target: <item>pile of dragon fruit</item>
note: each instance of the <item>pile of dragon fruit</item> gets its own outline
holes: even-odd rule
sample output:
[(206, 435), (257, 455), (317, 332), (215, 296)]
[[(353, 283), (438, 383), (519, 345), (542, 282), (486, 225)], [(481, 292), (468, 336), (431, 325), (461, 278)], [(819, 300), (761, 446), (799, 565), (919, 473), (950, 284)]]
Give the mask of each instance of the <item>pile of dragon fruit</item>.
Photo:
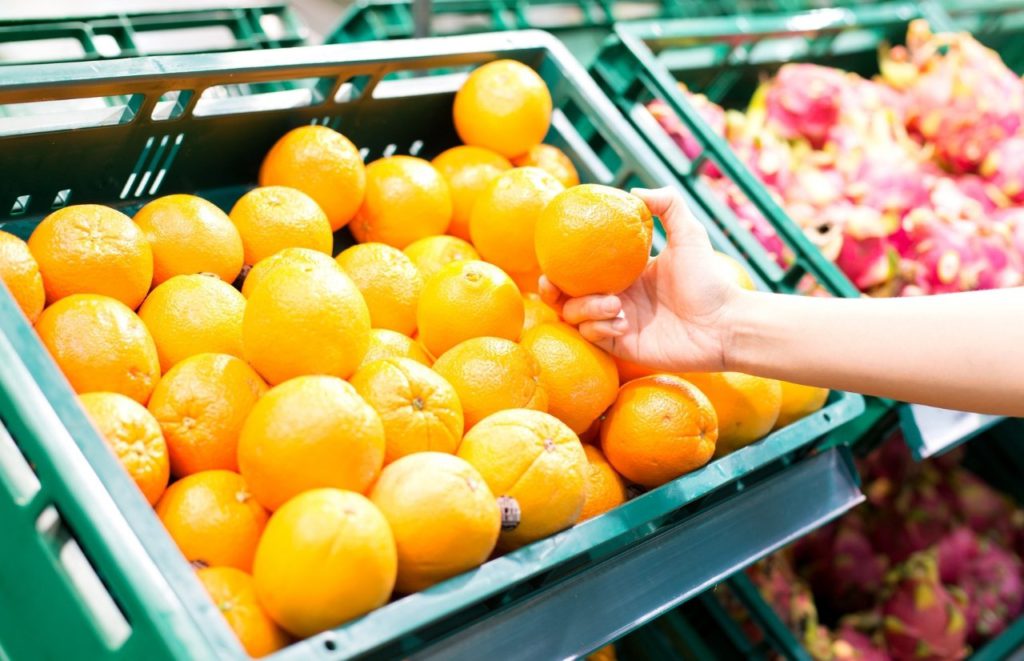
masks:
[[(1024, 278), (1024, 83), (994, 53), (966, 34), (932, 34), (924, 20), (910, 24), (905, 45), (882, 50), (879, 75), (871, 80), (842, 70), (809, 64), (786, 64), (758, 89), (745, 113), (721, 108), (702, 95), (683, 91), (711, 128), (727, 142), (817, 246), (846, 273), (861, 291), (877, 296), (918, 295), (1017, 286)], [(708, 160), (701, 171), (710, 186), (782, 266), (791, 259), (775, 231), (733, 182), (722, 176), (716, 165)], [(703, 151), (696, 139), (664, 103), (655, 100), (647, 108), (689, 158)]]
[(913, 462), (900, 435), (896, 435), (861, 465), (868, 502), (833, 523), (747, 570), (748, 574), (774, 609), (818, 661), (956, 660), (1003, 631), (1024, 609), (1024, 566), (1019, 558), (1024, 549), (1024, 515), (1014, 503), (959, 465), (959, 452), (925, 463)]

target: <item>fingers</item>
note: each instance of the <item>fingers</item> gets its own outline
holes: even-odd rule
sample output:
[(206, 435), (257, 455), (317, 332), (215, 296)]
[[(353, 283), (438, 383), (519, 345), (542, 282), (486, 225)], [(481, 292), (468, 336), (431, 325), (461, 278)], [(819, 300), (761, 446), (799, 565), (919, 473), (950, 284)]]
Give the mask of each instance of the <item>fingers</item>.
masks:
[(706, 230), (696, 219), (687, 207), (684, 199), (678, 191), (668, 187), (656, 189), (633, 188), (630, 192), (643, 200), (652, 214), (660, 218), (667, 234), (668, 244), (673, 245), (679, 245), (685, 242), (701, 242), (710, 245)]
[(607, 349), (611, 341), (622, 336), (628, 331), (629, 327), (627, 320), (621, 317), (609, 320), (589, 321), (580, 324), (578, 328), (581, 335), (590, 342)]
[(605, 295), (595, 295), (566, 300), (562, 310), (562, 317), (566, 322), (575, 325), (590, 321), (610, 320), (616, 317), (622, 310), (621, 300), (617, 296)]
[(546, 276), (541, 275), (539, 281), (538, 292), (543, 302), (553, 307), (559, 304), (562, 293), (559, 289), (548, 280)]

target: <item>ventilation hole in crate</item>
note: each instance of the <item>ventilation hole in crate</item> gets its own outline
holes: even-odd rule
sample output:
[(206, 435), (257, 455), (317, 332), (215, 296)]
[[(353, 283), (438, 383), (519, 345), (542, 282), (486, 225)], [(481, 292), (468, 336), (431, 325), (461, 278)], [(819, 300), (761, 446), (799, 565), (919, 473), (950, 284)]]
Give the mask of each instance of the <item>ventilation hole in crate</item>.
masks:
[(115, 58), (122, 54), (122, 49), (116, 38), (112, 35), (106, 34), (93, 35), (93, 45), (101, 57), (108, 58)]
[(160, 138), (152, 159), (148, 167), (142, 172), (137, 186), (134, 192), (134, 197), (141, 197), (147, 185), (152, 177), (156, 165), (162, 158), (168, 146), (171, 136), (165, 135)]
[(417, 140), (412, 143), (409, 149), (409, 154), (413, 156), (418, 156), (424, 145), (423, 140)]
[(335, 79), (326, 77), (315, 77), (236, 85), (221, 85), (209, 87), (203, 91), (194, 107), (193, 115), (199, 117), (310, 107), (322, 103), (333, 86)]
[(159, 137), (150, 137), (144, 146), (136, 163), (121, 192), (120, 199), (126, 199), (130, 196), (138, 198), (147, 192), (147, 185), (149, 185), (148, 194), (155, 194), (159, 189), (180, 148), (184, 138), (184, 133), (179, 133), (175, 135), (169, 134)]
[(397, 150), (397, 145), (393, 143), (388, 145), (384, 149), (382, 153), (382, 157), (389, 157), (395, 154)]
[(153, 137), (149, 137), (146, 142), (137, 160), (132, 172), (128, 177), (119, 197), (123, 200), (127, 198), (130, 191), (145, 163), (155, 140)]
[(363, 147), (359, 149), (359, 153), (362, 160), (365, 162), (369, 154), (369, 149), (365, 147)]
[(57, 192), (51, 205), (51, 209), (58, 209), (67, 205), (70, 198), (71, 190), (69, 189), (64, 189)]
[(830, 423), (831, 422), (831, 418), (830, 414), (826, 413), (824, 413), (822, 417), (823, 417), (823, 419), (826, 423)]
[(276, 14), (265, 14), (259, 17), (259, 23), (264, 32), (270, 40), (277, 41), (281, 39), (288, 33), (284, 22), (280, 16)]
[(464, 83), (472, 66), (467, 66), (400, 70), (389, 73), (373, 88), (372, 97), (378, 99), (450, 93), (456, 92)]
[(143, 100), (142, 94), (123, 96), (91, 97), (20, 103), (0, 104), (0, 136), (44, 133), (57, 131), (124, 124), (133, 121), (137, 109)]
[(333, 638), (328, 638), (323, 641), (324, 646), (327, 651), (332, 652), (336, 651), (337, 645)]
[(155, 55), (182, 52), (182, 43), (188, 43), (187, 50), (191, 52), (207, 52), (228, 50), (237, 48), (239, 40), (228, 25), (211, 25), (199, 26), (193, 25), (185, 28), (135, 30), (134, 37), (139, 54)]
[(152, 120), (157, 121), (162, 121), (173, 120), (181, 117), (194, 94), (192, 90), (176, 90), (163, 93), (155, 105), (151, 115)]
[(31, 200), (31, 195), (25, 194), (17, 197), (14, 202), (8, 215), (13, 216), (25, 215)]
[(157, 173), (149, 192), (150, 196), (156, 194), (159, 189), (179, 150), (184, 138), (184, 133), (180, 133), (175, 137), (174, 142), (163, 163)]
[(41, 488), (40, 482), (28, 461), (1, 420), (0, 423), (0, 482), (5, 483), (16, 503), (20, 505), (25, 504), (39, 492)]
[[(12, 42), (0, 44), (0, 61), (6, 64), (41, 62), (75, 61), (85, 59), (87, 54), (82, 42), (76, 37), (58, 37), (47, 39), (34, 39), (21, 41), (15, 36)], [(27, 31), (32, 27), (26, 26)]]
[(367, 75), (354, 76), (341, 84), (334, 96), (334, 103), (346, 103), (357, 99), (363, 94), (370, 82), (371, 78)]

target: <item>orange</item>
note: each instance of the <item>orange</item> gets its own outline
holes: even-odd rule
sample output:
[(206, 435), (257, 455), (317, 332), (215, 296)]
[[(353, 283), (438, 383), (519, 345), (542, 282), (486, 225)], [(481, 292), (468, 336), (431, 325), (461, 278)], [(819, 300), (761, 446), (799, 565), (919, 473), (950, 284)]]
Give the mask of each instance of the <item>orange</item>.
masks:
[(625, 383), (642, 377), (654, 375), (657, 371), (639, 364), (614, 356), (613, 357), (618, 370), (620, 383)]
[(617, 661), (616, 649), (614, 644), (609, 644), (594, 651), (586, 657), (586, 661)]
[(184, 359), (200, 353), (223, 353), (242, 357), (242, 324), (247, 301), (237, 289), (217, 278), (206, 275), (178, 275), (155, 287), (139, 310), (139, 316), (148, 328), (156, 345), (162, 371), (166, 371)]
[(583, 521), (608, 511), (626, 502), (627, 498), (626, 487), (621, 477), (608, 462), (601, 450), (591, 445), (583, 445), (588, 464), (585, 475), (586, 483), (586, 499), (578, 521)]
[(268, 186), (254, 189), (241, 197), (231, 209), (229, 216), (239, 233), (243, 244), (245, 265), (253, 265), (285, 248), (294, 247), (306, 248), (330, 255), (334, 246), (330, 223), (326, 215), (311, 197), (299, 190), (282, 186)]
[(583, 432), (579, 436), (581, 443), (588, 444), (594, 444), (599, 443), (600, 428), (603, 421), (603, 415), (599, 417)]
[(500, 410), (516, 408), (526, 408), (546, 411), (548, 398), (539, 382), (539, 368), (535, 359), (530, 353), (514, 342), (499, 338), (483, 337), (468, 340), (457, 345), (439, 357), (432, 367), (456, 389), (462, 407), (467, 430), (486, 417)]
[(42, 311), (45, 303), (45, 291), (39, 268), (26, 243), (19, 238), (6, 232), (0, 231), (0, 279), (7, 288), (17, 304), (28, 319), (30, 324), (34, 324)]
[(517, 167), (525, 167), (529, 166), (538, 167), (546, 171), (553, 176), (566, 187), (578, 185), (580, 181), (577, 171), (569, 157), (561, 150), (551, 145), (545, 144), (538, 144), (525, 153), (515, 158), (512, 163)]
[(306, 490), (322, 487), (333, 487), (361, 492), (366, 491), (380, 473), (385, 453), (385, 430), (377, 412), (363, 400), (349, 383), (331, 376), (304, 376), (293, 379), (271, 389), (254, 406), (242, 429), (238, 449), (238, 461), (241, 472), (251, 486), (254, 497), (268, 509), (275, 510), (291, 497)]
[(523, 297), (525, 315), (523, 329), (524, 333), (534, 327), (544, 323), (557, 323), (559, 319), (557, 312), (541, 300), (540, 296), (535, 293), (525, 293)]
[(708, 398), (688, 381), (673, 375), (660, 374), (634, 380), (622, 386), (614, 404), (605, 416), (601, 429), (601, 447), (611, 466), (628, 480), (647, 487), (659, 486), (706, 464), (713, 456), (719, 436), (715, 410)]
[(700, 389), (710, 400), (716, 411), (719, 429), (716, 455), (721, 456), (747, 445), (769, 433), (775, 425), (781, 409), (782, 387), (779, 381), (733, 372), (716, 373), (690, 373), (681, 375)]
[(472, 465), (479, 471), (502, 508), (502, 530), (497, 547), (501, 550), (511, 550), (553, 534), (571, 526), (578, 520), (586, 498), (586, 456), (576, 435), (565, 425), (547, 413), (524, 409), (513, 409), (496, 413), (486, 418), (467, 433), (457, 455)]
[(369, 496), (386, 518), (395, 538), (398, 560), (397, 592), (410, 593), (418, 591), (474, 568), (485, 562), (495, 547), (501, 527), (501, 514), (496, 500), (479, 472), (465, 461), (449, 454), (434, 452), (423, 452), (404, 457), (386, 467)]
[(780, 380), (781, 390), (781, 400), (779, 416), (774, 425), (774, 429), (779, 429), (819, 410), (825, 405), (830, 391), (824, 388), (801, 385)]
[(432, 360), (423, 347), (415, 340), (394, 331), (383, 329), (371, 329), (368, 349), (359, 367), (361, 368), (373, 362), (387, 358), (405, 358), (413, 360), (429, 367), (432, 363)]
[(417, 267), (420, 271), (425, 281), (431, 277), (446, 265), (452, 262), (466, 260), (479, 260), (480, 256), (473, 246), (463, 239), (446, 235), (427, 237), (417, 240), (405, 248), (404, 252)]
[(754, 282), (750, 274), (744, 266), (737, 260), (721, 252), (715, 251), (715, 256), (720, 266), (723, 267), (727, 277), (735, 282), (740, 288), (752, 291), (756, 289)]
[(453, 210), (451, 195), (444, 177), (427, 161), (416, 157), (400, 155), (382, 158), (367, 166), (367, 180), (366, 195), (350, 227), (353, 235), (359, 242), (380, 242), (402, 249), (417, 240), (428, 236), (444, 234), (451, 222)]
[(614, 188), (591, 183), (567, 189), (548, 204), (537, 221), (535, 233), (535, 245), (538, 261), (543, 272), (554, 285), (570, 296), (577, 297), (593, 294), (616, 294), (626, 289), (640, 276), (647, 264), (652, 243), (653, 225), (651, 213), (639, 198)]
[(430, 451), (454, 453), (462, 437), (464, 426), (462, 408), (455, 390), (445, 379), (425, 365), (403, 358), (390, 358), (371, 363), (359, 369), (350, 382), (362, 398), (376, 410), (382, 420), (386, 445), (384, 463), (388, 464), (404, 456), (418, 452)]
[(336, 489), (325, 488), (305, 492), (290, 500), (272, 516), (257, 550), (253, 574), (259, 599), (273, 619), (295, 636), (306, 637), (337, 626), (383, 605), (388, 601), (397, 576), (397, 557), (394, 538), (383, 515), (369, 500), (360, 494)]
[(368, 308), (372, 326), (396, 331), (409, 336), (416, 330), (416, 310), (423, 283), (423, 279), (419, 271), (407, 256), (401, 251), (381, 243), (367, 243), (351, 246), (336, 257), (337, 263), (353, 281), (362, 294)]
[(539, 290), (539, 279), (542, 274), (539, 268), (534, 271), (519, 273), (508, 273), (523, 294), (531, 293), (536, 294)]
[(552, 109), (552, 98), (544, 80), (529, 66), (513, 60), (498, 60), (482, 66), (472, 72), (456, 94), (453, 107), (453, 118), (458, 135), (465, 144), (488, 148), (508, 158), (519, 156), (543, 140), (550, 125)]
[(439, 171), (448, 183), (453, 203), (453, 214), (448, 233), (465, 240), (470, 239), (469, 226), (471, 213), (478, 196), (495, 177), (512, 167), (508, 159), (490, 150), (475, 146), (459, 145), (443, 152), (430, 162)]
[(156, 513), (188, 561), (203, 566), (228, 566), (250, 572), (257, 545), (268, 519), (268, 513), (253, 496), (245, 479), (236, 472), (224, 470), (210, 470), (189, 475), (173, 483), (156, 505)]
[(206, 470), (221, 469), (237, 471), (237, 444), (243, 423), (256, 402), (268, 389), (267, 385), (249, 365), (234, 356), (212, 353), (203, 353), (185, 359), (169, 370), (156, 386), (147, 407), (159, 423), (169, 450), (171, 472), (176, 476), (183, 476)]
[(38, 319), (35, 329), (43, 343), (75, 391), (79, 394), (98, 391), (117, 392), (143, 404), (147, 402), (160, 374), (157, 350), (148, 329), (133, 311), (118, 301), (108, 297), (92, 294), (78, 294), (64, 298), (45, 309)]
[(264, 186), (288, 186), (302, 191), (314, 200), (327, 216), (332, 230), (338, 230), (349, 222), (359, 207), (366, 189), (366, 170), (358, 149), (347, 137), (325, 126), (308, 125), (293, 129), (280, 138), (266, 155), (259, 172), (259, 185)]
[(118, 459), (151, 505), (157, 502), (166, 489), (169, 477), (168, 450), (156, 420), (141, 404), (121, 394), (106, 392), (95, 392), (81, 395), (80, 401), (87, 415), (99, 433), (113, 450)]
[(198, 570), (197, 575), (218, 610), (225, 618), (248, 654), (256, 658), (265, 656), (288, 645), (290, 641), (289, 636), (273, 621), (260, 604), (256, 596), (254, 580), (249, 574), (233, 567), (206, 567)]
[(564, 190), (564, 186), (552, 176), (540, 168), (529, 167), (513, 169), (495, 178), (480, 194), (473, 208), (470, 223), (470, 234), (474, 245), (484, 259), (497, 265), (508, 272), (523, 273), (533, 273), (539, 269), (534, 243), (534, 229), (538, 218), (548, 203), (557, 195)]
[(333, 261), (328, 254), (305, 248), (292, 247), (283, 249), (265, 258), (254, 264), (245, 276), (241, 289), (243, 296), (249, 298), (256, 285), (279, 265), (285, 263), (297, 263), (303, 265), (330, 265)]
[(28, 245), (38, 264), (43, 280), (47, 302), (51, 303), (75, 293), (101, 294), (116, 299), (132, 309), (137, 308), (149, 291), (153, 276), (153, 254), (144, 234), (127, 215), (108, 207), (88, 204), (69, 206), (55, 211), (40, 222), (29, 238)]
[(616, 366), (610, 355), (585, 340), (576, 329), (566, 324), (556, 323), (537, 326), (523, 334), (521, 345), (534, 356), (540, 369), (539, 383), (548, 395), (548, 412), (563, 421), (577, 434), (583, 433), (615, 400), (619, 384)]
[(251, 292), (243, 320), (243, 347), (246, 360), (271, 384), (277, 384), (293, 377), (305, 374), (328, 374), (347, 379), (361, 362), (369, 344), (370, 316), (362, 295), (349, 277), (334, 263), (320, 265), (284, 263), (271, 270)]
[(243, 263), (243, 243), (238, 231), (226, 214), (212, 203), (193, 195), (175, 194), (156, 199), (142, 207), (133, 218), (149, 242), (153, 255), (153, 284), (158, 285), (176, 275), (206, 273), (215, 275), (227, 283), (234, 282), (241, 270)]
[(431, 355), (438, 356), (462, 341), (475, 337), (488, 336), (517, 340), (522, 330), (524, 318), (524, 305), (520, 292), (509, 276), (496, 266), (480, 261), (462, 261), (448, 264), (426, 282), (421, 294), (417, 314), (419, 338)]

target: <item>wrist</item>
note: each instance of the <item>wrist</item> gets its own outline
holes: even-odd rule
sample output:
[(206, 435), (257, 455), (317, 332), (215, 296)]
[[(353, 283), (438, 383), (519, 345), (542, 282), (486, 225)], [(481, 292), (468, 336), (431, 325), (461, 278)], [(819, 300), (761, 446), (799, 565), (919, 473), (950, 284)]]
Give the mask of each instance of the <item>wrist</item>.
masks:
[(723, 315), (722, 356), (723, 371), (752, 373), (757, 367), (757, 357), (764, 352), (762, 347), (766, 326), (766, 303), (773, 295), (755, 291), (741, 290), (729, 300)]

